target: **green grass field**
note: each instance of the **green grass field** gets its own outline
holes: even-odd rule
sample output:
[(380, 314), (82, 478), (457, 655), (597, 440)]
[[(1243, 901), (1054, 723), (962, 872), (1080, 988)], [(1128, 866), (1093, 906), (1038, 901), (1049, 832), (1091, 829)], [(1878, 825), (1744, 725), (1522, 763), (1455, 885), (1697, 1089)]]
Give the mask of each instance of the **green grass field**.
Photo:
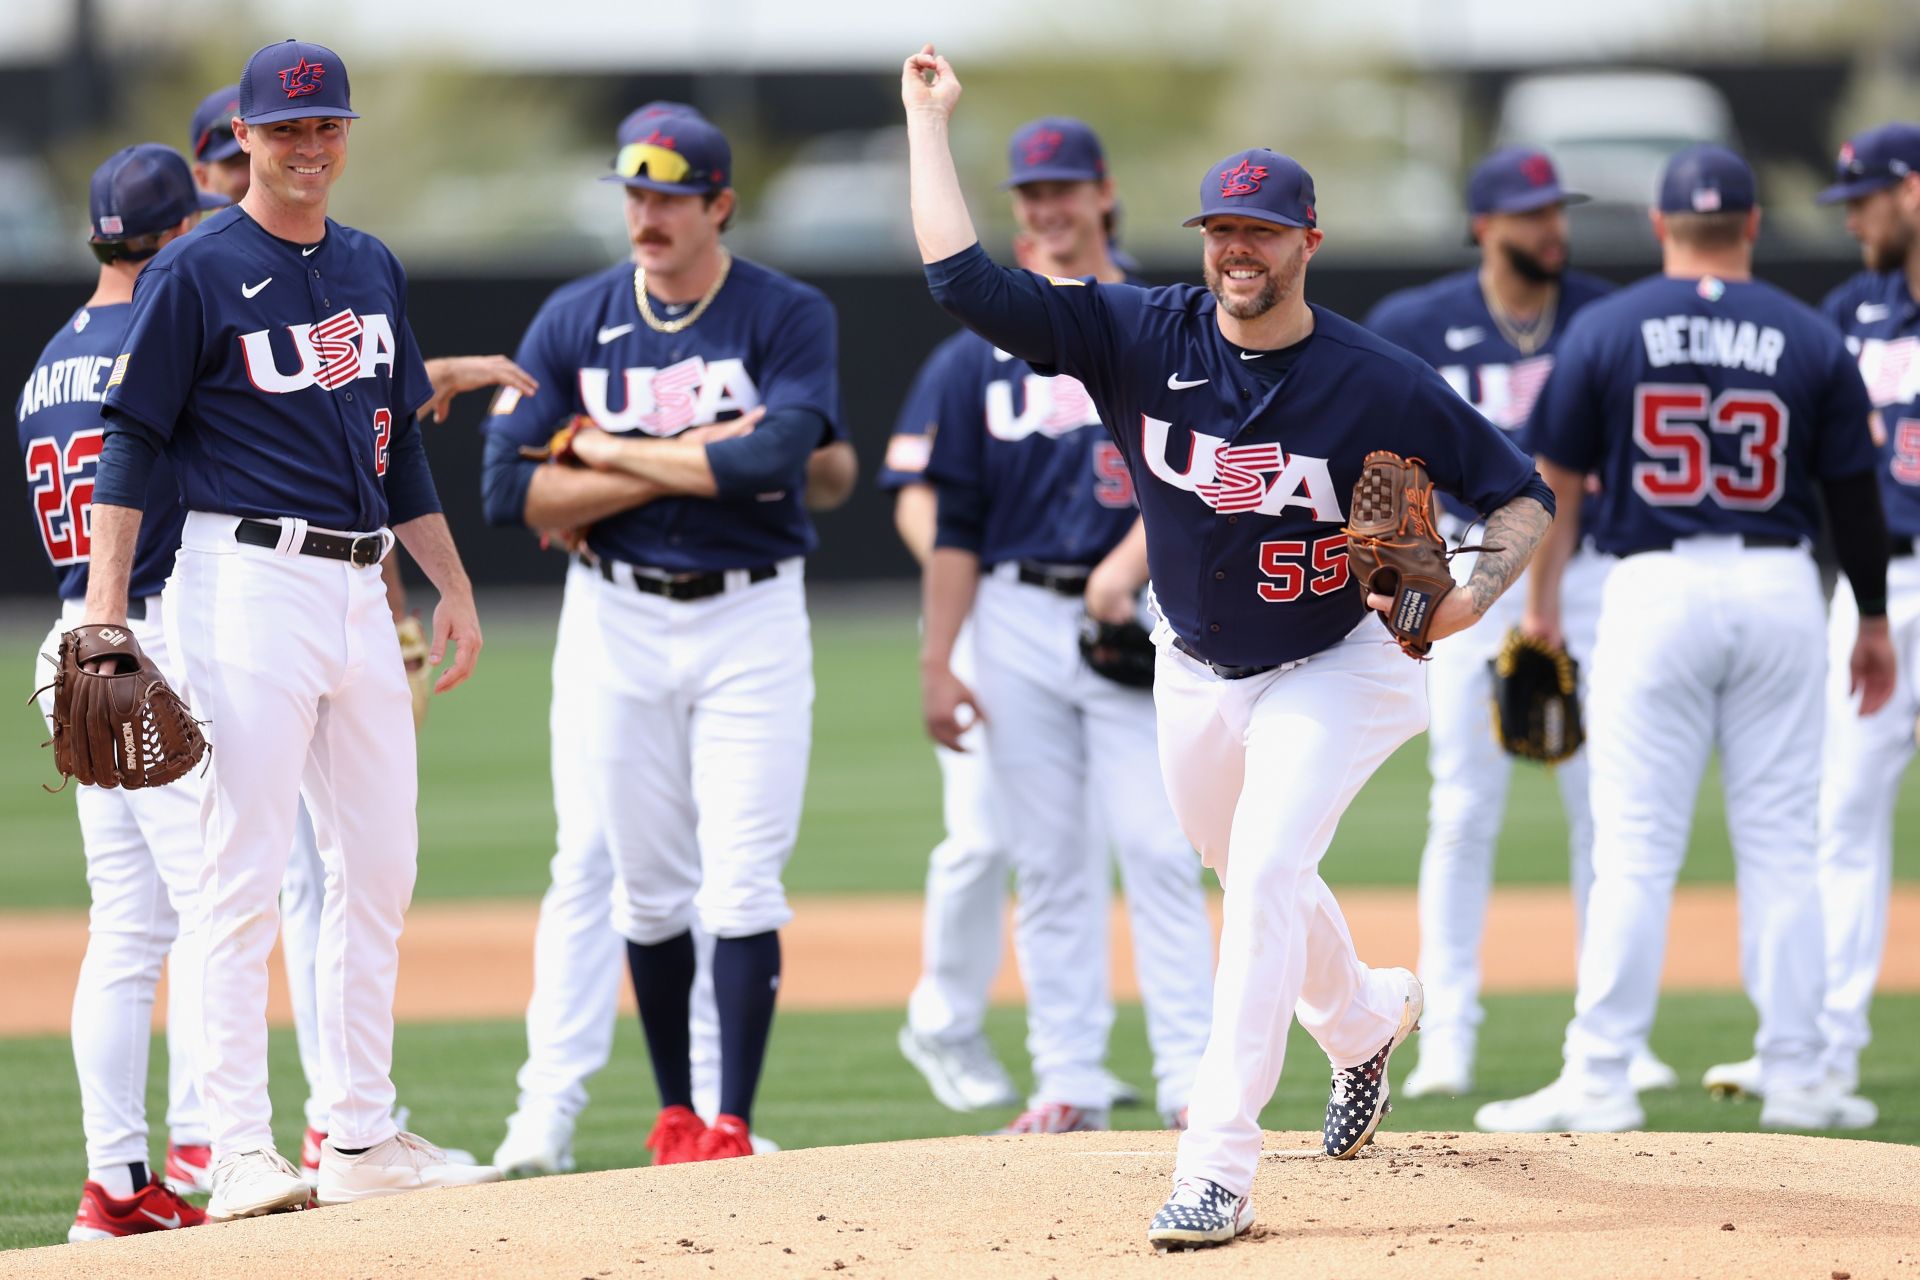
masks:
[[(926, 853), (938, 839), (937, 773), (918, 724), (913, 619), (904, 612), (824, 611), (815, 628), (819, 695), (807, 812), (788, 882), (796, 892), (914, 891), (920, 886)], [(489, 644), (476, 683), (436, 704), (423, 740), (420, 898), (533, 897), (543, 889), (551, 842), (546, 716), (551, 614), (487, 610)], [(937, 1106), (892, 1046), (898, 1012), (783, 1015), (775, 1039), (757, 1127), (790, 1146), (833, 1144), (976, 1132), (1007, 1117), (954, 1115)], [(0, 1249), (63, 1241), (84, 1172), (70, 1050), (64, 1037), (0, 1040), (0, 1074), (14, 1089), (0, 1144)], [(489, 1155), (514, 1100), (513, 1076), (525, 1048), (519, 1021), (402, 1027), (395, 1071), (417, 1127), (436, 1140)], [(0, 908), (75, 909), (86, 902), (72, 798), (39, 789), (54, 774), (31, 711), (19, 708), (14, 731), (0, 737)], [(1323, 869), (1335, 884), (1412, 884), (1425, 827), (1424, 741), (1414, 741), (1389, 762), (1350, 811)], [(1388, 1130), (1463, 1128), (1478, 1102), (1535, 1088), (1554, 1074), (1570, 996), (1491, 998), (1478, 1094), (1467, 1100), (1400, 1103)], [(575, 1149), (584, 1169), (637, 1165), (654, 1106), (636, 1027), (623, 1025), (613, 1067), (599, 1079)], [(1885, 1117), (1873, 1137), (1920, 1143), (1920, 1082), (1907, 1067), (1920, 1052), (1920, 996), (1882, 999), (1862, 1087)], [(1653, 1044), (1689, 1081), (1714, 1062), (1747, 1056), (1754, 1018), (1740, 996), (1694, 993), (1665, 1000)], [(1499, 857), (1503, 883), (1563, 883), (1565, 834), (1552, 781), (1542, 770), (1518, 767)], [(1325, 1099), (1325, 1063), (1296, 1028), (1290, 1063), (1266, 1122), (1275, 1128), (1316, 1129)], [(1693, 1087), (1648, 1099), (1650, 1126), (1672, 1130), (1753, 1128), (1758, 1108), (1714, 1103)], [(1686, 880), (1726, 881), (1732, 868), (1715, 778), (1706, 781)], [(290, 1034), (274, 1033), (273, 1089), (283, 1150), (298, 1148), (300, 1077)], [(1151, 1082), (1139, 1010), (1125, 1008), (1116, 1027), (1111, 1065), (1138, 1084)], [(43, 620), (0, 621), (0, 654), (24, 675)], [(995, 1010), (990, 1028), (1009, 1065), (1025, 1063), (1018, 1010)], [(157, 1042), (150, 1109), (159, 1153), (163, 1074), (164, 1042)], [(1908, 781), (1899, 821), (1909, 833), (1920, 816), (1920, 785)], [(1920, 877), (1920, 849), (1908, 839), (1896, 874)], [(1119, 1126), (1157, 1125), (1147, 1109), (1115, 1113)]]

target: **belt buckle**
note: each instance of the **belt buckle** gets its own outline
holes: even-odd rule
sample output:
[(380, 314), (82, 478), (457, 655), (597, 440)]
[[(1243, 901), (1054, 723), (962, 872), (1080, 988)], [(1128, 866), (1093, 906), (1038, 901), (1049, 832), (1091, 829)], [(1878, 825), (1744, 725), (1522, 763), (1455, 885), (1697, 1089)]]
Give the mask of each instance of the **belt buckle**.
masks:
[(349, 562), (355, 566), (364, 567), (376, 564), (380, 561), (383, 548), (383, 540), (380, 534), (367, 534), (353, 538), (350, 545)]

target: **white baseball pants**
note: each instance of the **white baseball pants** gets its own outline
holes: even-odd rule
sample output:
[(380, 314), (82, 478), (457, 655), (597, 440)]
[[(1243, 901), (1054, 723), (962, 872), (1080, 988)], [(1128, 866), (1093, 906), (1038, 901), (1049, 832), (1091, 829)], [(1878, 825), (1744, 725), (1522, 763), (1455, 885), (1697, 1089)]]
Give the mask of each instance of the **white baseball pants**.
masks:
[(316, 962), (325, 884), (312, 818), (303, 799), (299, 806), (287, 868), (280, 895), (282, 958), (286, 974), (298, 1056), (308, 1088), (304, 1109), (307, 1128), (325, 1133), (328, 1120), (319, 1033), (316, 985)]

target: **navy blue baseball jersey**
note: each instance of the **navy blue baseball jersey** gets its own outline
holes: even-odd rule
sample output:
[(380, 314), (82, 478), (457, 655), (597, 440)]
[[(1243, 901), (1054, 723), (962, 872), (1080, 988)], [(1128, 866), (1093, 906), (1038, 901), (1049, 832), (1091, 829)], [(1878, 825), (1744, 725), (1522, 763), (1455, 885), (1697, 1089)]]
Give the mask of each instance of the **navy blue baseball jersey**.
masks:
[(1831, 292), (1821, 305), (1824, 313), (1838, 325), (1865, 381), (1871, 403), (1880, 415), (1886, 437), (1879, 450), (1879, 483), (1889, 532), (1897, 536), (1920, 537), (1920, 311), (1902, 271), (1860, 273)]
[[(767, 268), (735, 256), (724, 285), (698, 322), (677, 333), (656, 332), (641, 320), (635, 303), (633, 265), (619, 264), (561, 287), (543, 305), (523, 338), (515, 359), (541, 386), (534, 397), (504, 390), (488, 419), (488, 470), (530, 472), (537, 464), (516, 458), (514, 447), (544, 443), (567, 418), (584, 413), (607, 431), (666, 438), (764, 406), (771, 413), (791, 409), (809, 410), (830, 424), (821, 444), (840, 438), (835, 314), (822, 292)], [(666, 497), (600, 520), (589, 531), (588, 547), (601, 557), (683, 573), (749, 567), (811, 552), (817, 540), (799, 485), (781, 491), (733, 498)], [(654, 302), (654, 313), (667, 319), (687, 309)]]
[[(1524, 355), (1502, 334), (1486, 303), (1477, 267), (1386, 296), (1368, 315), (1365, 327), (1430, 364), (1457, 392), (1497, 426), (1517, 437), (1526, 425), (1534, 403), (1552, 367), (1553, 353), (1571, 318), (1591, 302), (1613, 291), (1611, 283), (1580, 272), (1567, 272), (1562, 280), (1551, 331), (1534, 354)], [(1475, 516), (1449, 495), (1442, 495), (1449, 512), (1469, 521)]]
[(187, 509), (259, 517), (297, 516), (320, 528), (364, 532), (440, 510), (414, 416), (432, 394), (406, 315), (406, 282), (400, 264), (379, 240), (329, 220), (319, 243), (304, 245), (275, 238), (236, 207), (223, 210), (164, 248), (138, 276), (125, 342), (106, 382), (108, 431), (139, 431), (165, 447)]
[(1690, 535), (1814, 538), (1820, 517), (1815, 480), (1864, 474), (1875, 466), (1866, 389), (1838, 333), (1816, 311), (1766, 283), (1654, 276), (1589, 306), (1571, 325), (1528, 427), (1528, 442), (1536, 453), (1559, 466), (1599, 476), (1602, 485), (1591, 531), (1600, 550), (1618, 555), (1665, 546)]
[[(1081, 380), (1127, 463), (1145, 522), (1155, 599), (1175, 633), (1212, 662), (1264, 666), (1306, 657), (1337, 643), (1367, 615), (1362, 594), (1350, 580), (1342, 525), (1366, 454), (1383, 449), (1424, 459), (1436, 484), (1486, 512), (1527, 493), (1551, 508), (1551, 497), (1526, 456), (1420, 360), (1331, 312), (1314, 306), (1312, 337), (1285, 353), (1241, 350), (1220, 334), (1212, 294), (1198, 286), (1103, 285), (999, 269), (977, 245), (926, 268), (934, 296), (964, 323), (1044, 372), (1063, 371)], [(1263, 377), (1251, 372), (1259, 361), (1289, 358), (1284, 377)]]
[[(82, 599), (86, 594), (90, 556), (91, 507), (97, 462), (105, 434), (100, 409), (113, 364), (121, 350), (131, 306), (121, 303), (80, 309), (42, 351), (16, 402), (17, 437), (24, 456), (32, 517), (40, 540), (54, 567), (61, 599)], [(171, 570), (185, 519), (171, 468), (162, 459), (150, 473), (146, 508), (129, 580), (129, 597), (137, 599), (158, 594)]]
[(927, 472), (939, 423), (940, 400), (948, 381), (947, 367), (960, 357), (972, 335), (963, 329), (943, 340), (933, 349), (917, 371), (900, 408), (889, 443), (875, 478), (880, 487), (892, 492), (911, 484), (928, 482)]

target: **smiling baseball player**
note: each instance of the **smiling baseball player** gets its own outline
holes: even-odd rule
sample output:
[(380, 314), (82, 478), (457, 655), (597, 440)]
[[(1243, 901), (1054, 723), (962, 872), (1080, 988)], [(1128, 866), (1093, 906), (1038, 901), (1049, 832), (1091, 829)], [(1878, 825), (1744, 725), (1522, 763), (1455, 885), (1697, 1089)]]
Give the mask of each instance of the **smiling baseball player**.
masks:
[(481, 640), (469, 585), (439, 509), (414, 415), (432, 394), (406, 321), (404, 275), (384, 245), (325, 217), (329, 192), (345, 168), (351, 120), (347, 69), (333, 51), (291, 40), (256, 52), (241, 78), (236, 135), (251, 164), (244, 200), (165, 249), (139, 278), (123, 348), (107, 381), (105, 439), (96, 486), (88, 622), (125, 622), (129, 568), (155, 457), (171, 460), (188, 513), (165, 604), (168, 638), (178, 645), (194, 707), (216, 745), (202, 806), (202, 910), (206, 916), (204, 1076), (214, 1161), (209, 1218), (245, 1217), (306, 1204), (310, 1187), (273, 1147), (266, 1056), (266, 969), (298, 803), (305, 796), (329, 873), (318, 958), (319, 1018), (330, 1121), (316, 1196), (323, 1204), (498, 1177), (494, 1169), (452, 1165), (434, 1146), (396, 1128), (390, 1074), (397, 941), (415, 877), (417, 787), (410, 697), (378, 567), (397, 534), (440, 589), (430, 662), (455, 644), (458, 657), (437, 687), (450, 690), (471, 672)]
[(1886, 614), (1887, 549), (1865, 387), (1838, 334), (1813, 310), (1751, 276), (1760, 218), (1753, 172), (1733, 151), (1705, 144), (1676, 153), (1664, 170), (1652, 226), (1663, 247), (1663, 271), (1588, 307), (1573, 323), (1529, 425), (1529, 440), (1561, 504), (1561, 519), (1532, 572), (1525, 627), (1551, 632), (1558, 621), (1560, 578), (1582, 531), (1580, 496), (1589, 473), (1602, 480), (1591, 531), (1601, 551), (1622, 557), (1608, 578), (1594, 651), (1590, 732), (1595, 874), (1561, 1076), (1538, 1092), (1481, 1107), (1474, 1122), (1487, 1131), (1632, 1130), (1646, 1120), (1626, 1070), (1654, 1022), (1673, 886), (1685, 857), (1695, 798), (1711, 751), (1718, 750), (1739, 884), (1742, 972), (1760, 1021), (1755, 1039), (1767, 1098), (1759, 1122), (1769, 1128), (1860, 1128), (1874, 1121), (1872, 1104), (1829, 1086), (1821, 1062), (1822, 927), (1815, 858), (1824, 690), (1820, 582), (1810, 551), (1823, 499), (1862, 620), (1847, 671), (1868, 715), (1888, 701), (1895, 677)]
[[(1367, 318), (1366, 327), (1427, 361), (1490, 421), (1512, 435), (1523, 429), (1567, 322), (1612, 285), (1568, 268), (1567, 204), (1587, 198), (1564, 189), (1549, 156), (1534, 148), (1507, 148), (1478, 163), (1466, 187), (1472, 239), (1481, 251), (1479, 266), (1385, 298)], [(1420, 964), (1426, 1004), (1417, 1063), (1401, 1087), (1401, 1096), (1458, 1095), (1472, 1091), (1480, 1007), (1480, 949), (1512, 764), (1492, 733), (1490, 662), (1520, 618), (1523, 596), (1514, 591), (1467, 635), (1437, 649), (1428, 668), (1430, 793), (1427, 836), (1419, 876)], [(1575, 955), (1591, 877), (1591, 823), (1586, 756), (1579, 752), (1555, 768), (1567, 824), (1575, 920)], [(1570, 564), (1563, 585), (1564, 646), (1586, 673), (1601, 591), (1611, 560), (1584, 545)], [(1674, 1072), (1643, 1048), (1631, 1068), (1637, 1089), (1673, 1087)], [(1477, 515), (1447, 497), (1442, 532), (1456, 548), (1474, 539), (1469, 529)], [(1453, 560), (1454, 575), (1463, 583), (1472, 572), (1473, 554)]]
[(1362, 596), (1347, 577), (1347, 504), (1371, 450), (1423, 456), (1435, 482), (1488, 514), (1487, 549), (1467, 585), (1440, 598), (1428, 633), (1439, 641), (1473, 623), (1517, 576), (1550, 522), (1552, 498), (1526, 458), (1425, 364), (1304, 299), (1304, 268), (1321, 241), (1311, 177), (1292, 159), (1258, 147), (1227, 157), (1204, 176), (1199, 213), (1206, 285), (1147, 289), (999, 269), (979, 247), (947, 146), (947, 123), (961, 91), (950, 65), (928, 46), (903, 66), (915, 228), (934, 297), (972, 329), (1041, 371), (1063, 371), (1082, 382), (1126, 461), (1143, 519), (1161, 624), (1155, 692), (1161, 770), (1177, 819), (1226, 888), (1212, 1022), (1176, 1164), (1174, 1192), (1148, 1229), (1158, 1248), (1225, 1244), (1253, 1224), (1249, 1195), (1261, 1145), (1260, 1112), (1277, 1086), (1290, 1020), (1296, 1015), (1327, 1053), (1334, 1072), (1323, 1137), (1329, 1155), (1350, 1156), (1372, 1136), (1387, 1101), (1387, 1060), (1420, 1018), (1420, 984), (1408, 971), (1365, 967), (1318, 867), (1344, 809), (1373, 770), (1426, 722), (1423, 674), (1368, 611), (1391, 602)]

